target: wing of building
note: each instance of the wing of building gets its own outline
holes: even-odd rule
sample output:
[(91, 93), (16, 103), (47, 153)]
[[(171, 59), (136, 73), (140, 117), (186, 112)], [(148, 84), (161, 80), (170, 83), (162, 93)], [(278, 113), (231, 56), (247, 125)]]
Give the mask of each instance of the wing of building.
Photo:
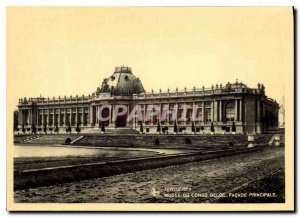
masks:
[[(191, 130), (192, 124), (198, 132), (210, 132), (213, 128), (215, 133), (226, 133), (234, 130), (237, 133), (261, 133), (278, 128), (278, 114), (279, 106), (277, 102), (267, 97), (265, 93), (265, 88), (263, 84), (258, 84), (256, 88), (249, 88), (245, 84), (237, 82), (229, 83), (224, 85), (220, 84), (206, 88), (205, 87), (170, 91), (172, 90), (153, 92), (146, 92), (140, 79), (132, 74), (131, 67), (116, 67), (113, 73), (110, 77), (104, 79), (101, 85), (97, 88), (95, 92), (87, 96), (83, 96), (51, 98), (38, 97), (26, 99), (26, 98), (19, 99), (18, 108), (16, 130), (30, 132), (48, 132), (57, 131), (61, 133), (65, 133), (67, 128), (71, 128), (80, 127), (81, 132), (96, 132), (101, 126), (98, 116), (100, 106), (101, 108), (101, 115), (107, 119), (102, 123), (108, 127), (114, 128), (125, 127), (139, 130), (141, 122), (136, 118), (128, 119), (130, 113), (137, 104), (140, 108), (144, 119), (148, 110), (153, 109), (152, 105), (160, 106), (158, 108), (168, 107), (171, 112), (167, 113), (165, 121), (160, 120), (164, 109), (161, 109), (158, 116), (154, 116), (142, 123), (149, 133), (156, 132), (158, 123), (162, 128), (170, 130), (175, 126), (181, 129)], [(112, 113), (117, 105), (125, 105), (128, 109), (126, 113), (114, 119)], [(184, 111), (184, 107), (191, 108), (197, 107), (196, 111), (191, 109), (186, 110), (186, 120), (180, 119)], [(175, 120), (171, 118), (172, 112), (176, 107)], [(107, 106), (103, 109), (103, 105)]]

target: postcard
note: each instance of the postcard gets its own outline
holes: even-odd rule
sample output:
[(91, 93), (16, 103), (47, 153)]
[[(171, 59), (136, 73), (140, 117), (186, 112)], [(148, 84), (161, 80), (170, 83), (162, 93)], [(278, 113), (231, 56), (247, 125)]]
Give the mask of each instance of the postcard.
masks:
[(7, 207), (8, 211), (294, 211), (294, 7), (31, 7), (7, 7)]

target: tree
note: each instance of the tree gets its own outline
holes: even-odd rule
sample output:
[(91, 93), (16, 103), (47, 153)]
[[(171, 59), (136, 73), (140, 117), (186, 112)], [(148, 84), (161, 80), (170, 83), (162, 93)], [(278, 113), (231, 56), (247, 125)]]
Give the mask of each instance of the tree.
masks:
[(59, 132), (58, 123), (56, 121), (55, 128), (55, 132), (58, 133)]
[(160, 132), (161, 131), (160, 122), (158, 122), (157, 127), (157, 132)]
[(156, 138), (155, 141), (155, 145), (160, 145), (160, 142), (158, 138)]
[(196, 132), (194, 122), (193, 120), (191, 129), (194, 134)]
[(144, 134), (142, 133), (144, 133), (143, 128), (143, 123), (141, 121), (140, 126), (140, 133)]
[(174, 133), (176, 133), (177, 135), (178, 130), (176, 121), (175, 120), (174, 127)]
[(232, 122), (232, 132), (236, 132), (236, 129), (235, 122)]
[(35, 134), (36, 134), (36, 128), (34, 124), (32, 127), (32, 133)]
[(22, 131), (24, 134), (26, 130), (25, 129), (24, 124), (22, 124)]
[(71, 128), (71, 124), (69, 122), (68, 125), (68, 129), (67, 127), (66, 132), (69, 132), (71, 135), (71, 130), (72, 132)]
[(81, 131), (79, 125), (79, 123), (77, 123), (76, 130), (77, 134), (78, 133)]
[(44, 127), (44, 132), (46, 135), (47, 131), (47, 126), (45, 122)]
[(101, 132), (103, 132), (104, 134), (105, 130), (105, 125), (103, 121), (101, 123)]
[(215, 132), (214, 126), (212, 121), (211, 126), (211, 131), (212, 133)]

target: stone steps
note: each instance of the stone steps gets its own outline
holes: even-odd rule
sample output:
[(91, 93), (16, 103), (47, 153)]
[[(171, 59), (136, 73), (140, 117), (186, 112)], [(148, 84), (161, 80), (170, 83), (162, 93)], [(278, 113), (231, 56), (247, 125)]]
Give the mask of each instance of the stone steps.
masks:
[[(105, 128), (105, 130), (104, 134), (111, 134), (119, 135), (123, 134), (121, 135), (128, 134), (139, 134), (139, 132), (133, 129), (129, 128)], [(87, 129), (82, 131), (81, 133), (86, 134), (102, 134), (104, 133), (102, 133), (100, 128), (94, 128), (92, 129)]]

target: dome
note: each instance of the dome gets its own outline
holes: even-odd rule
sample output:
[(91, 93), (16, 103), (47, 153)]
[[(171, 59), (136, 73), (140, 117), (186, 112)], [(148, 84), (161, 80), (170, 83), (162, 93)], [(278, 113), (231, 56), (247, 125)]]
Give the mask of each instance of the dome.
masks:
[(114, 95), (140, 94), (139, 93), (145, 92), (145, 91), (141, 82), (139, 78), (133, 75), (130, 67), (126, 67), (122, 66), (123, 67), (116, 67), (114, 73), (109, 77), (104, 79), (102, 83), (101, 88), (96, 92), (109, 92)]

